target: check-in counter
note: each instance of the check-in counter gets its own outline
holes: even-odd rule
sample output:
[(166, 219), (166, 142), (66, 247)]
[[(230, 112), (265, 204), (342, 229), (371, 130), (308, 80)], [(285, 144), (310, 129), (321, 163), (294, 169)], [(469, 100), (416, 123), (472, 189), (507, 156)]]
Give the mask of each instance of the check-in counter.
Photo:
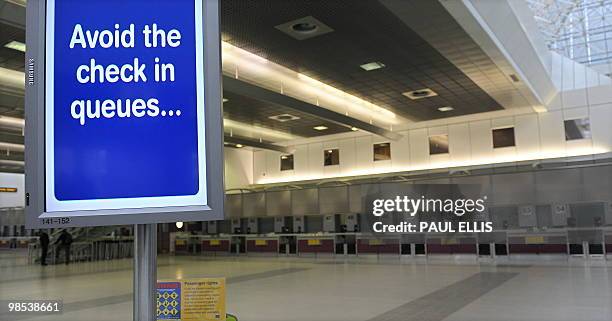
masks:
[(451, 255), (460, 254), (472, 254), (476, 255), (478, 253), (477, 244), (477, 239), (475, 235), (455, 235), (451, 237), (447, 235), (428, 235), (426, 241), (426, 251), (428, 255), (443, 254)]
[(201, 239), (201, 249), (202, 253), (226, 254), (230, 254), (231, 237), (220, 236), (218, 237), (207, 237)]
[(426, 256), (425, 242), (426, 244), (426, 234), (420, 233), (411, 233), (409, 234), (401, 234), (400, 239), (401, 244), (400, 247), (401, 255)]
[(188, 246), (189, 240), (186, 238), (177, 237), (174, 242), (174, 252), (177, 253), (187, 254), (189, 252), (188, 250)]
[(612, 231), (609, 231), (604, 234), (605, 253), (610, 256), (612, 256)]
[(311, 253), (312, 254), (334, 254), (335, 244), (335, 236), (305, 235), (300, 235), (297, 239), (298, 255)]
[(279, 238), (279, 254), (288, 255), (298, 254), (297, 253), (297, 236), (294, 234), (276, 234)]
[(335, 254), (342, 255), (353, 255), (357, 254), (357, 239), (358, 233), (350, 232), (346, 233), (335, 233)]
[(5, 249), (6, 247), (6, 249), (10, 248), (11, 244), (11, 242), (10, 238), (0, 238), (0, 248)]
[(270, 237), (260, 236), (248, 236), (246, 239), (246, 247), (247, 253), (256, 253), (279, 254), (279, 237), (277, 236)]
[(537, 233), (520, 233), (512, 232), (508, 234), (508, 246), (509, 254), (568, 254), (568, 241), (566, 232)]
[(382, 236), (359, 236), (357, 239), (357, 254), (387, 254), (400, 255), (400, 237)]
[(30, 243), (35, 243), (37, 242), (37, 238), (29, 237), (25, 236), (27, 237), (4, 237), (0, 238), (0, 248), (4, 249), (15, 248), (23, 249), (27, 249)]
[(246, 253), (246, 236), (241, 234), (233, 234), (231, 237), (230, 252), (233, 254), (237, 254), (237, 255)]
[(181, 254), (195, 254), (199, 252), (201, 248), (201, 244), (200, 239), (204, 236), (181, 232), (179, 233), (172, 233), (170, 239), (173, 243), (170, 248), (172, 253)]

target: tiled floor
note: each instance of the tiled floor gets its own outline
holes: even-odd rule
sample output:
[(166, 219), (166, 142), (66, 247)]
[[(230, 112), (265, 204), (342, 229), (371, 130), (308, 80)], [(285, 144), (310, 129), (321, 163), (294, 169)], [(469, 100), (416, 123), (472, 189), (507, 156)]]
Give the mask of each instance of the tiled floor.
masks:
[[(221, 258), (160, 256), (159, 260), (158, 277), (163, 279), (217, 276), (226, 276), (228, 283), (228, 312), (236, 314), (241, 321), (315, 321), (358, 320), (397, 321), (469, 321), (541, 321), (612, 320), (612, 264), (604, 261), (560, 260), (549, 262), (510, 261), (496, 264), (467, 259), (458, 261), (449, 259), (409, 260), (362, 258), (358, 259), (256, 258)], [(131, 302), (132, 280), (131, 260), (124, 260), (41, 267), (36, 265), (27, 265), (23, 253), (0, 251), (0, 300), (33, 298), (48, 299), (64, 299), (65, 314), (37, 318), (0, 315), (2, 321), (19, 320), (80, 321), (131, 320)]]

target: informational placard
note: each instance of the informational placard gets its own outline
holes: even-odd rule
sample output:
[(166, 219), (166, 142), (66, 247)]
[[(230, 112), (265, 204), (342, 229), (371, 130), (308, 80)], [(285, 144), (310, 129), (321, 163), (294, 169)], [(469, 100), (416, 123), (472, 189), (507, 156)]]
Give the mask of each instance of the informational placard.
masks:
[(29, 209), (28, 227), (103, 225), (221, 219), (223, 214), (223, 169), (218, 2), (201, 0), (187, 1), (157, 0), (104, 1), (28, 0), (28, 83), (26, 91), (27, 121), (26, 152), (28, 156), (26, 175), (26, 205)]
[(169, 280), (157, 281), (157, 320), (205, 321), (226, 321), (226, 291), (224, 278), (201, 278), (197, 279)]

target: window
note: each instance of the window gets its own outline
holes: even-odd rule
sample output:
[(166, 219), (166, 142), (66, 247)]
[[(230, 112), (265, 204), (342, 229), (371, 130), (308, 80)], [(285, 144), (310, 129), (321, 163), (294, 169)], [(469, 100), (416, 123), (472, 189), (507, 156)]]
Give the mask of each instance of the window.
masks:
[(448, 135), (446, 134), (442, 134), (444, 135), (434, 135), (429, 137), (429, 147), (430, 155), (443, 154), (447, 154), (449, 151)]
[(280, 170), (282, 171), (293, 170), (294, 168), (294, 156), (291, 154), (287, 154), (289, 155), (283, 155), (280, 157), (281, 161)]
[(591, 138), (590, 122), (588, 118), (583, 118), (579, 119), (566, 120), (564, 121), (565, 135), (567, 141), (572, 140), (586, 139)]
[(377, 161), (390, 160), (391, 158), (391, 152), (390, 143), (379, 143), (373, 145), (373, 161)]
[(496, 148), (511, 147), (515, 146), (515, 136), (514, 127), (509, 127), (505, 128), (492, 129), (493, 147)]
[(339, 149), (326, 149), (328, 150), (324, 150), (324, 166), (340, 165), (339, 164)]

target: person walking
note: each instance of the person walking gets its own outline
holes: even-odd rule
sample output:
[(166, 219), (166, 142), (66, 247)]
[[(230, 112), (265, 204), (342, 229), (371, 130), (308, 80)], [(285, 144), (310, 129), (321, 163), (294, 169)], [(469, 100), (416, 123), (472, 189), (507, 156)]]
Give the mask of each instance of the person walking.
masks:
[(70, 262), (70, 257), (71, 245), (73, 241), (72, 235), (66, 230), (63, 230), (58, 238), (57, 242), (56, 240), (57, 247), (56, 256), (55, 254), (56, 263), (59, 259), (60, 253), (62, 250), (65, 251), (65, 263), (67, 266)]
[(49, 243), (50, 241), (49, 236), (46, 232), (41, 230), (39, 233), (39, 240), (41, 248), (41, 254), (40, 261), (42, 266), (46, 266), (47, 265), (46, 260), (48, 252)]

